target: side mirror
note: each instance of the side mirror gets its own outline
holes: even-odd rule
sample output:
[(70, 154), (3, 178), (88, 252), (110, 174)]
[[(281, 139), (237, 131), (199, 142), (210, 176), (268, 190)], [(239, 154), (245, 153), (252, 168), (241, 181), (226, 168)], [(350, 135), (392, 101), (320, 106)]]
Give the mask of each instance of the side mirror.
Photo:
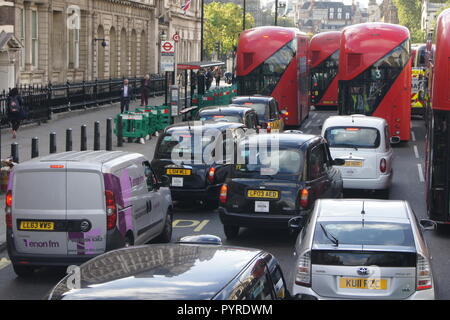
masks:
[(345, 160), (343, 159), (337, 158), (332, 161), (332, 165), (341, 166), (343, 166), (345, 164)]
[(289, 229), (293, 232), (297, 232), (301, 230), (303, 226), (302, 222), (303, 220), (303, 218), (301, 217), (293, 217), (295, 218), (291, 218), (288, 222), (288, 225)]
[(428, 219), (421, 219), (420, 222), (420, 224), (423, 230), (435, 230), (437, 226), (436, 222), (433, 221)]
[(392, 144), (396, 144), (400, 143), (401, 140), (400, 139), (398, 136), (394, 136), (390, 138), (390, 143)]

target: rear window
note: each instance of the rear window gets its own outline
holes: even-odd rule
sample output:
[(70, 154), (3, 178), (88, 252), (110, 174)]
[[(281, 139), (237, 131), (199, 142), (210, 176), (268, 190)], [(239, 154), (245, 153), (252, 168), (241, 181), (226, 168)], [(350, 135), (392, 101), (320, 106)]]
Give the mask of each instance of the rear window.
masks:
[(403, 223), (377, 222), (322, 222), (318, 221), (315, 228), (314, 239), (315, 244), (333, 244), (337, 240), (339, 244), (351, 245), (400, 246), (415, 247), (414, 237), (410, 225)]
[(282, 149), (277, 151), (251, 154), (249, 150), (247, 149), (241, 152), (241, 159), (243, 163), (234, 165), (233, 176), (236, 177), (249, 177), (247, 176), (257, 177), (269, 175), (270, 176), (291, 176), (296, 177), (303, 172), (304, 154), (299, 151), (291, 149)]
[(263, 120), (268, 120), (268, 112), (265, 111), (268, 109), (268, 105), (266, 104), (256, 103), (252, 103), (246, 102), (248, 103), (244, 103), (240, 104), (243, 105), (247, 107), (252, 107), (250, 108), (254, 109), (258, 116), (258, 119)]
[(238, 115), (200, 115), (199, 120), (204, 121), (226, 122), (230, 122), (243, 123), (243, 118)]
[(335, 148), (354, 148), (352, 147), (361, 148), (378, 148), (380, 144), (380, 133), (377, 129), (373, 128), (355, 127), (332, 127), (327, 129), (325, 133), (325, 137), (330, 147)]
[(102, 177), (99, 173), (87, 172), (69, 171), (67, 174), (67, 209), (74, 210), (103, 209), (105, 204), (104, 199), (104, 195), (102, 185)]
[(350, 266), (368, 266), (389, 267), (416, 267), (416, 253), (412, 252), (397, 252), (363, 251), (352, 251), (330, 250), (312, 250), (311, 259), (312, 264), (319, 265)]
[(32, 172), (18, 172), (15, 174), (14, 199), (14, 208), (17, 209), (42, 210), (66, 210), (66, 185), (65, 172), (37, 171)]
[(203, 152), (207, 146), (214, 142), (214, 137), (208, 136), (201, 136), (202, 144), (201, 148), (195, 146), (196, 139), (194, 137), (193, 132), (188, 131), (184, 132), (179, 131), (181, 132), (177, 132), (173, 135), (170, 133), (165, 134), (161, 139), (156, 152), (157, 157), (161, 159), (172, 159), (172, 153), (177, 153), (180, 158), (187, 158), (194, 159), (196, 152), (200, 154), (200, 159), (203, 159)]

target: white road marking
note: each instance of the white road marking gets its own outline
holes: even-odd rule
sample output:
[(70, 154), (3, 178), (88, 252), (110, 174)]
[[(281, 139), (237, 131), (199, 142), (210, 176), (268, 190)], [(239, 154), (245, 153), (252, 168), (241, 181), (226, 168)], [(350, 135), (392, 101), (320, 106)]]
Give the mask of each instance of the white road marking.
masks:
[(415, 134), (414, 131), (411, 131), (411, 138), (414, 143), (416, 140)]
[(418, 149), (416, 145), (413, 146), (413, 147), (415, 155), (416, 158), (419, 159), (419, 154)]
[(317, 115), (317, 113), (314, 113), (311, 118), (314, 119)]
[(308, 121), (305, 126), (304, 128), (307, 129), (311, 123), (311, 121)]
[(11, 261), (6, 258), (2, 258), (1, 260), (0, 258), (0, 270), (6, 267), (10, 264), (11, 264)]
[(422, 166), (421, 164), (417, 164), (419, 174), (419, 178), (420, 182), (425, 182), (424, 175), (423, 176)]

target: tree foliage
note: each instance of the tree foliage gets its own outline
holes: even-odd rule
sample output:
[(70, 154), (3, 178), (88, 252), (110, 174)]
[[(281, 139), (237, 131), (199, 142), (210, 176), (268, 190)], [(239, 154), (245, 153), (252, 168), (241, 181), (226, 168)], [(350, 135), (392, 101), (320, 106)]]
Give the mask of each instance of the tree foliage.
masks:
[(425, 41), (425, 33), (421, 30), (420, 26), (421, 16), (421, 0), (393, 0), (394, 5), (397, 7), (399, 23), (409, 29), (411, 36), (411, 41), (414, 43), (420, 43)]
[[(231, 2), (225, 3), (213, 2), (204, 5), (204, 46), (206, 51), (210, 54), (216, 50), (217, 43), (220, 43), (220, 52), (231, 52), (237, 44), (239, 34), (242, 30), (243, 16), (243, 10), (241, 6)], [(250, 14), (246, 12), (246, 28), (252, 28), (255, 24), (254, 17)]]
[(446, 9), (450, 8), (450, 0), (446, 0), (448, 1), (439, 2), (441, 3), (445, 3), (445, 5), (438, 10), (435, 15), (435, 20), (431, 22), (431, 29), (435, 30), (436, 29), (437, 19), (440, 13), (441, 13)]

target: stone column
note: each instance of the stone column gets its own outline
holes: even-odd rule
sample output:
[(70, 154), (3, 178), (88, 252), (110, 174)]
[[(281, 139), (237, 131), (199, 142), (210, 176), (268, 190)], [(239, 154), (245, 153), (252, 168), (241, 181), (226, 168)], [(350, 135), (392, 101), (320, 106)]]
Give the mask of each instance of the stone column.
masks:
[(25, 55), (25, 71), (29, 72), (32, 68), (32, 49), (31, 28), (31, 8), (30, 10), (31, 3), (29, 2), (24, 2), (25, 27), (25, 41), (24, 45)]
[(38, 21), (38, 69), (44, 71), (43, 79), (41, 79), (42, 83), (45, 84), (49, 82), (49, 76), (51, 68), (49, 65), (49, 54), (51, 54), (49, 34), (50, 30), (49, 25), (50, 21), (49, 16), (49, 8), (51, 11), (51, 7), (48, 3), (43, 5), (38, 5), (37, 9)]

